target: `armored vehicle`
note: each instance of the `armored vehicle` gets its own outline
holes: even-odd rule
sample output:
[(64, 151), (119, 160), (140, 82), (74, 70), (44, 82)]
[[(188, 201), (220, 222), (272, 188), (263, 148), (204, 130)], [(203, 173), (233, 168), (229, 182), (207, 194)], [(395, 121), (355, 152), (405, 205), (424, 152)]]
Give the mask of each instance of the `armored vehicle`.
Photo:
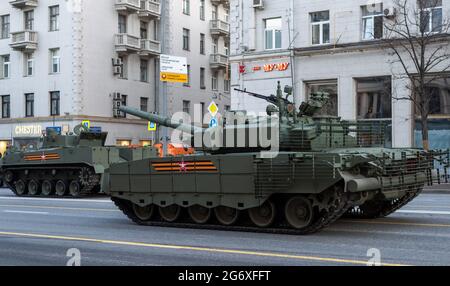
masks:
[(112, 163), (117, 163), (157, 156), (156, 150), (152, 148), (143, 148), (105, 147), (105, 141), (108, 133), (93, 131), (82, 125), (74, 127), (74, 131), (67, 135), (62, 135), (50, 128), (42, 139), (42, 147), (32, 146), (24, 150), (19, 150), (12, 148), (7, 151), (0, 162), (0, 172), (6, 185), (18, 196), (54, 196), (58, 197), (69, 196), (76, 197), (100, 193), (101, 177), (107, 167)]
[(103, 180), (103, 189), (129, 218), (138, 224), (163, 226), (200, 227), (219, 229), (300, 234), (314, 233), (328, 226), (343, 215), (358, 217), (380, 217), (388, 215), (405, 205), (420, 193), (425, 185), (438, 180), (448, 180), (449, 152), (384, 148), (384, 125), (374, 123), (344, 121), (337, 117), (316, 116), (317, 112), (327, 101), (327, 93), (314, 94), (296, 110), (289, 99), (291, 88), (285, 88), (286, 97), (278, 83), (277, 95), (268, 96), (249, 93), (270, 103), (265, 117), (248, 117), (240, 121), (228, 113), (222, 136), (216, 136), (221, 126), (205, 129), (127, 107), (121, 107), (122, 111), (169, 127), (193, 134), (235, 143), (247, 135), (261, 135), (260, 124), (273, 136), (279, 138), (278, 151), (243, 139), (243, 149), (229, 144), (207, 144), (195, 145), (199, 151), (196, 155), (164, 158), (152, 158), (109, 165)]

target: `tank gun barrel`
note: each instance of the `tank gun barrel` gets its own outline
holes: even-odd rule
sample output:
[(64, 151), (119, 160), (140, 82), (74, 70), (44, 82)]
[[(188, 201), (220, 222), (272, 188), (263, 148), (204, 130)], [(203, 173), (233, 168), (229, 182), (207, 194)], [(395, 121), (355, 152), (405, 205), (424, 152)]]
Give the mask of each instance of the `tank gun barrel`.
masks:
[(164, 117), (159, 115), (146, 112), (133, 108), (125, 106), (119, 106), (119, 110), (123, 112), (140, 118), (145, 119), (151, 122), (167, 127), (180, 130), (187, 133), (193, 134), (199, 132), (204, 132), (203, 128), (197, 127), (198, 126), (189, 125), (174, 121), (168, 117)]
[[(278, 105), (278, 99), (275, 95), (267, 96), (260, 94), (252, 92), (247, 91), (246, 89), (242, 90), (242, 89), (235, 88), (234, 90), (236, 91), (245, 93), (256, 98), (258, 98), (266, 101), (272, 104), (277, 105)], [(280, 98), (286, 103), (289, 104), (290, 102), (290, 101), (284, 98)]]

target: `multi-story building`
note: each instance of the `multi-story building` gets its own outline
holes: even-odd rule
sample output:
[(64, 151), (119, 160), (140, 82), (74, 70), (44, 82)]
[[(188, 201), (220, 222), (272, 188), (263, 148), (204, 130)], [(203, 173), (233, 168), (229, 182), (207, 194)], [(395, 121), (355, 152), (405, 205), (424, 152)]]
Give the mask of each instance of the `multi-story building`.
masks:
[[(293, 85), (297, 104), (306, 99), (311, 92), (325, 91), (330, 94), (331, 100), (324, 112), (330, 115), (336, 115), (349, 120), (379, 120), (391, 123), (392, 129), (387, 132), (388, 144), (397, 147), (413, 146), (420, 142), (417, 120), (418, 116), (411, 101), (398, 99), (407, 98), (411, 91), (407, 87), (408, 83), (400, 66), (392, 63), (392, 53), (383, 43), (383, 22), (396, 17), (393, 1), (381, 0), (374, 1), (360, 0), (331, 1), (327, 0), (256, 0), (252, 1), (230, 0), (231, 28), (231, 52), (230, 59), (232, 74), (232, 89), (237, 87), (265, 94), (275, 93), (276, 81), (281, 81), (282, 85)], [(431, 117), (431, 127), (430, 136), (437, 140), (430, 140), (434, 147), (450, 147), (450, 75), (444, 76), (429, 87), (436, 96)], [(264, 111), (267, 103), (232, 90), (232, 109), (245, 110)], [(430, 11), (431, 17), (426, 18), (430, 27), (441, 23), (450, 16), (450, 0), (438, 0)], [(414, 10), (415, 1), (408, 1)]]
[[(84, 120), (89, 120), (92, 126), (98, 126), (109, 133), (107, 144), (148, 144), (158, 139), (154, 132), (148, 132), (146, 122), (131, 116), (124, 116), (114, 108), (118, 102), (150, 112), (159, 112), (159, 55), (163, 53), (187, 57), (190, 68), (189, 84), (169, 84), (165, 95), (169, 101), (169, 114), (183, 110), (189, 112), (195, 103), (208, 103), (213, 99), (223, 108), (230, 105), (229, 86), (226, 75), (228, 60), (228, 38), (227, 1), (201, 0), (169, 1), (151, 0), (10, 0), (0, 2), (0, 152), (10, 143), (20, 147), (37, 143), (46, 127), (59, 126), (65, 133)], [(159, 39), (163, 30), (167, 41), (163, 47)], [(162, 14), (166, 24), (162, 31), (160, 25)]]

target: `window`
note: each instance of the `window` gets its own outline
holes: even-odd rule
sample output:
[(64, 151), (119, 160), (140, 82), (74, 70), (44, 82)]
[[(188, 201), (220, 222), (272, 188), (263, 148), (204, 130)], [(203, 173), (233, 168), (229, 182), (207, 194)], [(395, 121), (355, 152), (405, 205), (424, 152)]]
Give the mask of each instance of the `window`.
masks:
[(0, 78), (4, 78), (2, 79), (9, 78), (10, 76), (10, 55), (2, 55), (4, 56), (0, 56), (0, 69), (1, 67), (0, 74)]
[(127, 33), (127, 17), (125, 15), (119, 14), (118, 17), (118, 31), (120, 34), (124, 34)]
[(225, 111), (230, 111), (231, 109), (230, 105), (225, 105), (224, 108)]
[(148, 60), (145, 60), (141, 59), (140, 64), (140, 81), (143, 82), (148, 82)]
[(306, 95), (308, 98), (311, 94), (319, 92), (325, 92), (329, 94), (329, 100), (327, 103), (318, 113), (320, 115), (338, 116), (338, 87), (337, 80), (330, 81), (322, 81), (306, 82)]
[(190, 70), (191, 66), (189, 65), (187, 65), (187, 82), (183, 84), (184, 86), (189, 87), (190, 87), (190, 76), (191, 72)]
[(357, 119), (392, 119), (392, 114), (391, 109), (392, 104), (391, 85), (391, 79), (388, 75), (387, 77), (379, 77), (356, 79), (357, 89)]
[(59, 29), (59, 5), (55, 5), (57, 6), (53, 6), (49, 7), (49, 31), (58, 31)]
[(226, 42), (225, 41), (224, 46), (225, 55), (229, 56), (229, 44), (230, 43)]
[(200, 68), (200, 87), (201, 89), (205, 89), (206, 88), (205, 81), (205, 68)]
[(54, 92), (50, 92), (50, 115), (53, 116), (59, 116), (60, 114), (60, 92), (58, 91), (52, 91)]
[(3, 95), (2, 97), (1, 95), (2, 107), (2, 118), (10, 118), (10, 95)]
[(214, 72), (212, 76), (211, 82), (211, 86), (212, 90), (217, 91), (218, 89), (218, 72)]
[(224, 80), (224, 92), (230, 92), (230, 80), (226, 78)]
[(282, 25), (282, 19), (280, 18), (275, 18), (271, 19), (266, 19), (265, 22), (265, 49), (267, 50), (280, 49), (282, 44), (282, 31), (281, 33)]
[(159, 22), (157, 21), (153, 21), (153, 26), (154, 32), (153, 30), (154, 38), (153, 36), (154, 40), (159, 41)]
[(205, 53), (205, 34), (200, 34), (200, 54), (204, 55)]
[(330, 30), (329, 11), (323, 11), (319, 12), (315, 12), (310, 14), (312, 30), (312, 44), (315, 45), (327, 44), (330, 43)]
[(51, 49), (50, 52), (50, 63), (51, 67), (50, 69), (50, 73), (55, 74), (60, 72), (60, 61), (59, 48), (55, 48), (57, 49)]
[(438, 33), (442, 31), (443, 22), (442, 5), (442, 0), (418, 0), (418, 5), (420, 12), (420, 33)]
[(362, 37), (364, 40), (379, 39), (383, 38), (383, 20), (384, 16), (383, 9), (383, 3), (379, 4), (375, 4), (364, 6), (362, 8)]
[(187, 15), (191, 14), (190, 13), (190, 0), (181, 0), (183, 1), (182, 5), (183, 3), (183, 13)]
[(183, 100), (183, 112), (189, 114), (190, 114), (190, 101)]
[(140, 38), (143, 39), (147, 39), (148, 37), (148, 23), (143, 21), (141, 21), (140, 24)]
[(190, 30), (188, 29), (183, 28), (183, 50), (185, 50), (189, 51), (190, 47), (189, 45), (190, 37)]
[(214, 5), (213, 4), (212, 11), (212, 20), (217, 20), (218, 18), (218, 6)]
[(25, 76), (33, 76), (34, 74), (34, 61), (33, 54), (29, 53), (24, 55), (25, 59)]
[(4, 16), (0, 16), (0, 39), (5, 39), (10, 37), (10, 16), (8, 15), (2, 15)]
[(141, 97), (140, 100), (140, 110), (146, 112), (148, 111), (148, 98), (146, 97)]
[(205, 18), (205, 0), (200, 0), (200, 20), (203, 20), (204, 22)]
[(34, 10), (24, 11), (24, 24), (25, 30), (32, 31), (34, 28)]
[(28, 93), (30, 94), (25, 94), (25, 116), (28, 117), (33, 117), (34, 115), (34, 94), (32, 93)]
[(212, 53), (214, 54), (218, 54), (218, 40), (216, 37), (213, 41), (212, 46)]
[(119, 78), (124, 79), (128, 78), (127, 77), (128, 65), (128, 58), (125, 56), (120, 56), (119, 58), (122, 63), (122, 66), (120, 71)]
[(205, 104), (204, 102), (200, 102), (201, 108), (201, 121), (203, 124), (203, 120), (206, 113), (205, 110)]
[[(450, 115), (450, 75), (444, 76), (444, 75), (435, 79), (426, 78), (427, 83), (425, 89), (426, 94), (426, 98), (430, 98), (429, 105), (429, 113), (431, 118), (433, 115), (449, 117)], [(420, 112), (416, 107), (416, 115), (420, 118)]]
[(131, 146), (132, 142), (131, 140), (125, 140), (120, 139), (116, 140), (116, 145), (119, 146), (125, 147), (130, 146)]

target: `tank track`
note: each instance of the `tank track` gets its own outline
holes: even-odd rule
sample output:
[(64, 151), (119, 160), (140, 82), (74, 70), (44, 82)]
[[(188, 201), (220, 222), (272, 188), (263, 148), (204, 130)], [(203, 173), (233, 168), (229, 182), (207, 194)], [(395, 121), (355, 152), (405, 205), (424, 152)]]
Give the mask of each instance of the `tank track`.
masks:
[(420, 188), (415, 191), (409, 192), (400, 198), (386, 201), (381, 201), (373, 200), (369, 201), (358, 207), (354, 207), (348, 210), (344, 217), (347, 218), (370, 219), (374, 219), (386, 217), (390, 215), (395, 212), (409, 203), (422, 193), (423, 189), (424, 188)]
[(150, 221), (144, 221), (138, 218), (134, 213), (131, 202), (126, 200), (113, 197), (110, 198), (120, 210), (131, 220), (138, 225), (149, 226), (166, 227), (185, 228), (200, 229), (221, 230), (234, 231), (253, 232), (279, 234), (304, 235), (316, 233), (332, 224), (334, 222), (338, 220), (353, 204), (347, 199), (347, 195), (340, 191), (337, 200), (339, 202), (337, 206), (332, 207), (333, 211), (323, 211), (322, 213), (312, 224), (305, 228), (300, 230), (291, 228), (287, 223), (280, 220), (271, 227), (267, 228), (262, 228), (252, 225), (250, 221), (244, 219), (240, 219), (239, 224), (232, 226), (227, 226), (221, 225), (217, 222), (206, 224), (196, 224), (190, 220), (189, 216), (186, 216), (178, 222), (172, 223), (163, 221), (162, 219), (158, 217)]

